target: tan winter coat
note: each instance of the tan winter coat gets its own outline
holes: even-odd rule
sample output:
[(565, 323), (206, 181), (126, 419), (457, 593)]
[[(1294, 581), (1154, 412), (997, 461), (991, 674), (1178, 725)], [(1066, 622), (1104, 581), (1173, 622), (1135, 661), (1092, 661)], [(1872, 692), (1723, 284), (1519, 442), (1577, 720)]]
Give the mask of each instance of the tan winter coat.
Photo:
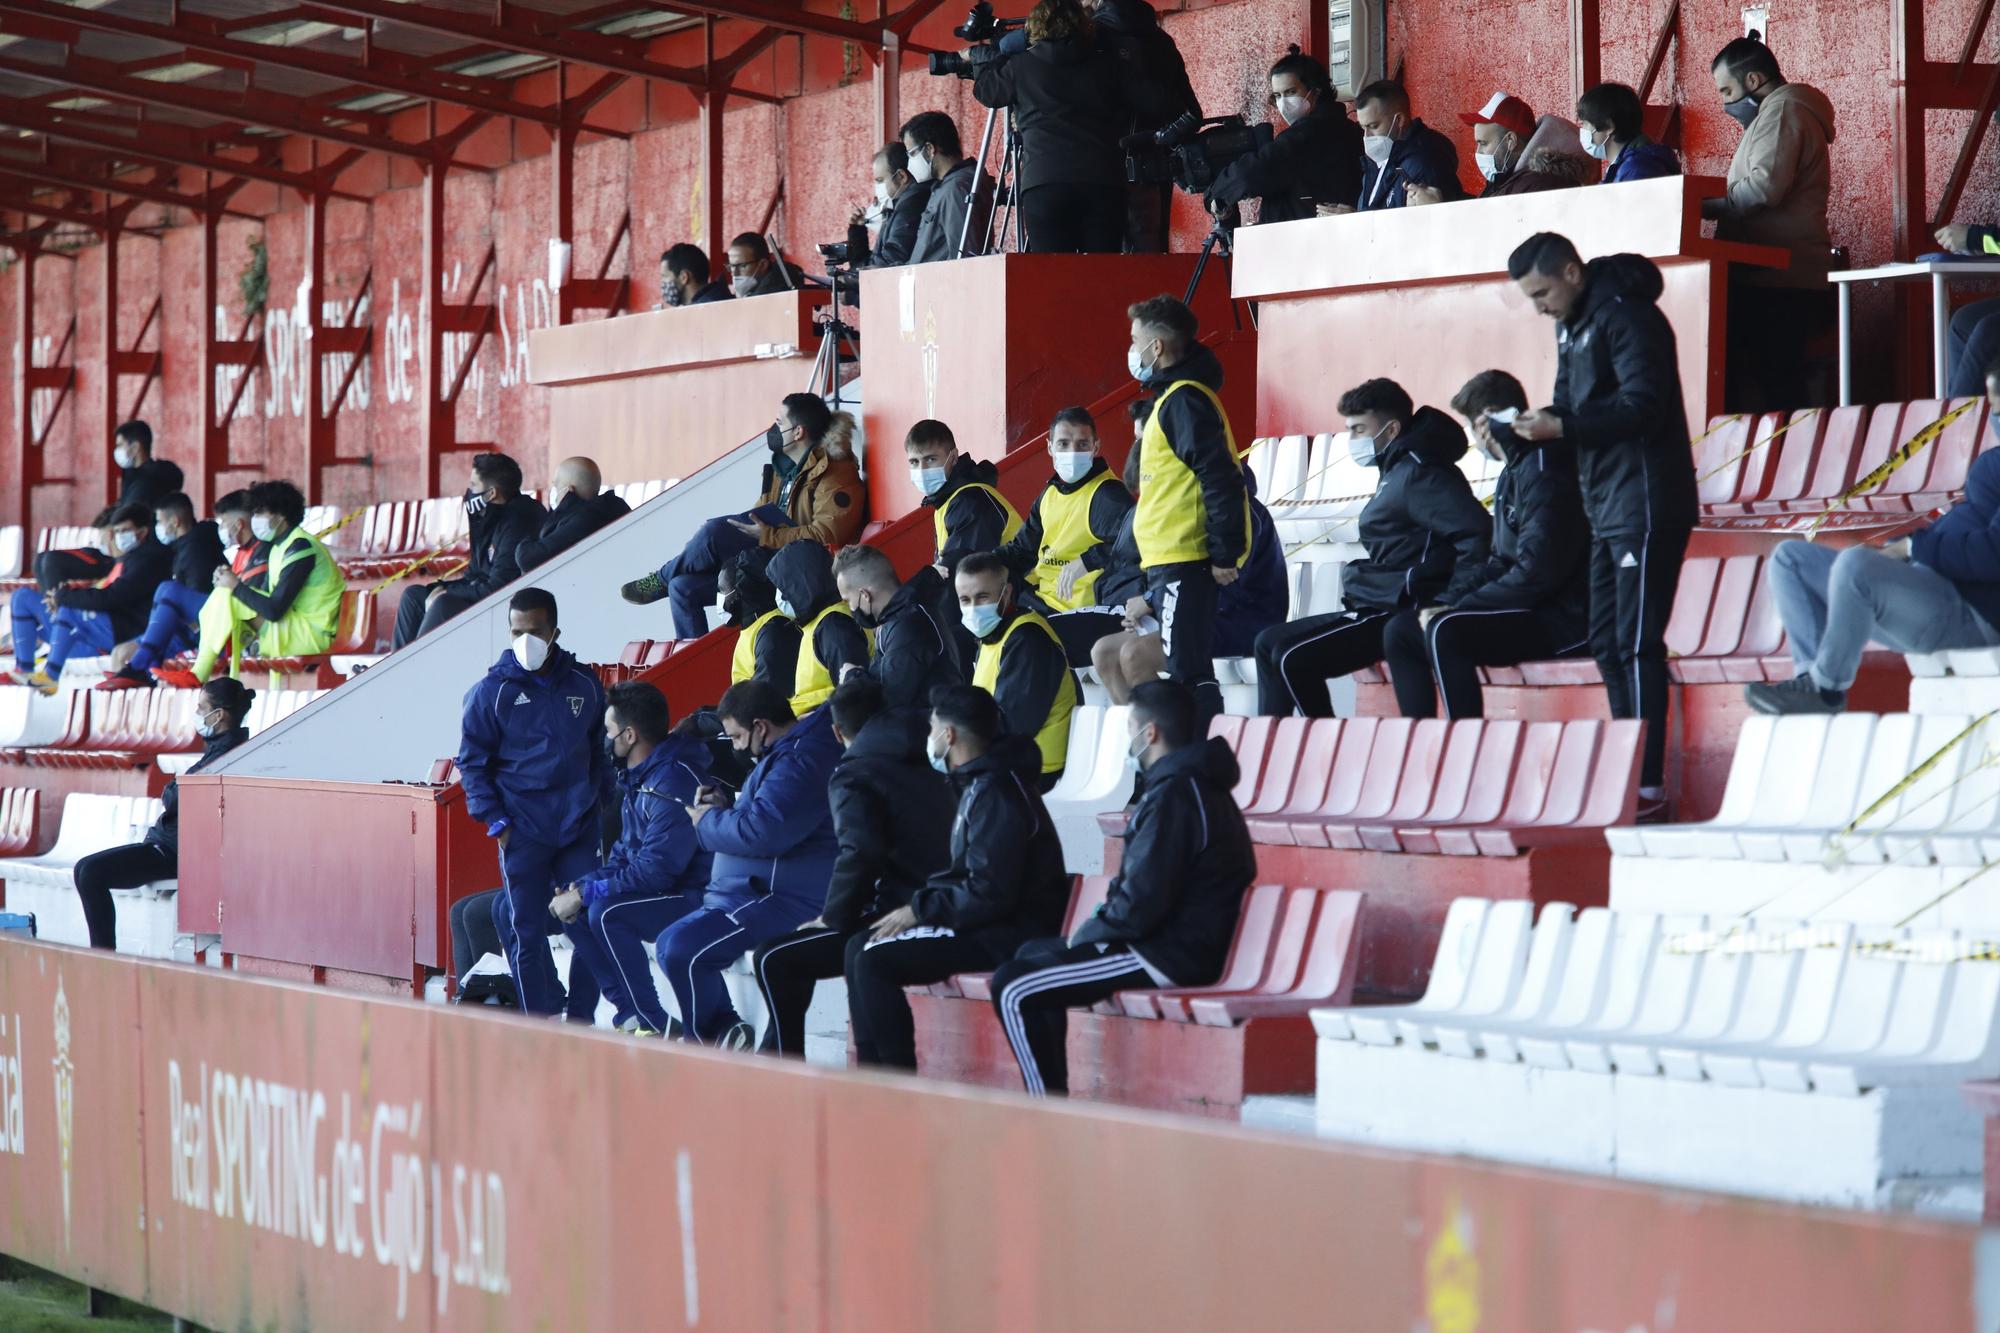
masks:
[(1829, 146), (1835, 136), (1835, 113), (1827, 96), (1810, 86), (1786, 82), (1767, 94), (1736, 150), (1728, 170), (1726, 196), (1704, 202), (1704, 215), (1718, 220), (1717, 239), (1775, 246), (1792, 252), (1789, 270), (1744, 267), (1741, 278), (1753, 285), (1823, 288), (1832, 261), (1827, 216), (1830, 183)]
[[(824, 439), (801, 459), (801, 472), (792, 488), (786, 510), (796, 526), (767, 529), (762, 535), (762, 546), (775, 550), (798, 540), (812, 539), (834, 549), (856, 540), (866, 521), (867, 494), (852, 447), (855, 422), (850, 413), (836, 413)], [(782, 488), (774, 466), (766, 463), (760, 504), (775, 504)]]

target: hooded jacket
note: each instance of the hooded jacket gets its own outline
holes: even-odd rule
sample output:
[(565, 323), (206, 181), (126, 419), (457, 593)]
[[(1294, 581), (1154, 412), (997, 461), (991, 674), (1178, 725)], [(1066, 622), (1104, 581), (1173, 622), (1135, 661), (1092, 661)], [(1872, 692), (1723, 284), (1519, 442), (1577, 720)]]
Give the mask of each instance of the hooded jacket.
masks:
[[(871, 654), (868, 638), (840, 598), (831, 569), (831, 554), (818, 543), (793, 543), (772, 558), (766, 572), (783, 603), (791, 606), (790, 618), (809, 639), (801, 640), (801, 651), (810, 653), (831, 683), (837, 684), (846, 665), (867, 668)], [(773, 682), (781, 689), (797, 695), (792, 682)]]
[(1589, 531), (1583, 513), (1574, 453), (1555, 442), (1543, 444), (1503, 442), (1507, 459), (1496, 483), (1490, 553), (1479, 569), (1478, 582), (1468, 591), (1446, 602), (1458, 610), (1534, 610), (1541, 613), (1554, 638), (1561, 642), (1581, 641), (1587, 628)]
[(602, 866), (579, 884), (584, 904), (594, 906), (621, 898), (704, 893), (709, 881), (713, 856), (698, 845), (687, 808), (709, 772), (708, 747), (697, 737), (670, 735), (659, 743), (640, 765), (615, 771), (621, 817), (619, 837)]
[(910, 262), (923, 216), (936, 183), (913, 181), (893, 197), (872, 247), (866, 225), (852, 222), (848, 229), (848, 251), (850, 260), (855, 267), (892, 267)]
[(915, 891), (910, 902), (918, 924), (995, 937), (1001, 947), (1060, 931), (1070, 892), (1060, 841), (1038, 790), (1040, 755), (1032, 741), (1022, 736), (1003, 736), (982, 756), (952, 771), (951, 781), (958, 795), (956, 814), (951, 824), (950, 863)]
[(499, 505), (488, 503), (470, 517), (469, 530), (471, 548), (469, 568), (458, 578), (447, 582), (455, 593), (470, 600), (481, 600), (518, 578), (522, 569), (517, 560), (520, 543), (536, 538), (548, 513), (539, 501), (522, 493)]
[[(995, 552), (1018, 580), (1035, 588), (1042, 601), (1054, 609), (1075, 609), (1075, 605), (1095, 605), (1094, 582), (1079, 591), (1084, 600), (1068, 606), (1055, 601), (1062, 568), (1072, 559), (1082, 560), (1086, 570), (1097, 569), (1085, 557), (1116, 537), (1133, 503), (1131, 495), (1100, 455), (1083, 477), (1072, 483), (1053, 476), (1036, 499), (1015, 535)], [(1075, 507), (1083, 511), (1084, 524), (1051, 534), (1046, 511), (1057, 511), (1063, 499), (1092, 488), (1086, 506), (1079, 500)]]
[[(964, 158), (933, 183), (933, 189), (924, 209), (909, 261), (913, 264), (960, 258), (961, 236), (965, 238), (965, 257), (983, 255), (995, 189), (992, 173), (981, 173), (976, 190), (974, 184), (975, 159)], [(967, 213), (976, 209), (967, 235)]]
[(1071, 184), (1120, 189), (1125, 184), (1124, 155), (1119, 140), (1136, 117), (1160, 125), (1179, 113), (1173, 95), (1144, 77), (1138, 62), (1121, 54), (1120, 47), (1091, 35), (1037, 40), (1021, 55), (1004, 55), (981, 66), (972, 85), (975, 99), (988, 108), (1012, 108), (1020, 150), (1021, 189), (1030, 190), (1045, 184)]
[(960, 450), (938, 491), (921, 499), (922, 507), (942, 514), (946, 536), (939, 542), (936, 562), (955, 572), (958, 561), (968, 554), (997, 550), (1006, 539), (1010, 521), (1019, 519), (998, 497), (998, 489), (974, 491), (953, 502), (960, 491), (971, 484), (997, 489), (997, 468), (992, 462), (975, 459)]
[[(1152, 130), (1185, 111), (1200, 116), (1200, 105), (1175, 40), (1160, 25), (1156, 12), (1145, 0), (1103, 0), (1092, 17), (1099, 40), (1136, 65), (1141, 79), (1158, 90), (1160, 105), (1135, 117), (1134, 129)], [(1164, 109), (1168, 113), (1160, 119), (1150, 118)]]
[(730, 561), (736, 607), (728, 623), (740, 632), (732, 654), (731, 683), (750, 678), (760, 679), (785, 693), (792, 691), (801, 636), (795, 623), (775, 610), (775, 593), (765, 571), (770, 558), (758, 550), (746, 550)]
[(962, 624), (956, 620), (944, 621), (939, 608), (949, 590), (931, 566), (922, 566), (875, 614), (874, 656), (865, 673), (882, 686), (888, 709), (926, 708), (934, 690), (940, 686), (964, 683), (967, 673), (961, 655)]
[(1575, 450), (1586, 515), (1597, 538), (1693, 527), (1697, 516), (1697, 489), (1678, 368), (1675, 332), (1656, 304), (1664, 286), (1660, 271), (1650, 259), (1628, 254), (1595, 259), (1586, 265), (1586, 283), (1569, 318), (1556, 323), (1558, 367), (1552, 406), (1564, 422), (1563, 442)]
[(57, 595), (58, 607), (108, 614), (116, 641), (122, 642), (137, 638), (147, 625), (156, 589), (169, 578), (173, 564), (170, 548), (158, 542), (151, 531), (146, 531), (136, 546), (116, 559), (101, 586), (62, 589)]
[[(855, 541), (866, 521), (867, 493), (851, 446), (856, 423), (849, 413), (836, 412), (825, 436), (800, 461), (800, 470), (786, 499), (786, 510), (794, 526), (769, 528), (762, 534), (761, 545), (767, 549), (777, 549), (801, 540), (812, 540), (833, 548)], [(784, 485), (774, 464), (766, 463), (759, 504), (776, 504)]]
[[(1146, 569), (1188, 561), (1173, 558), (1178, 552), (1200, 549), (1200, 559), (1217, 566), (1239, 565), (1247, 549), (1248, 504), (1244, 471), (1236, 455), (1228, 423), (1215, 400), (1191, 386), (1200, 385), (1219, 396), (1223, 381), (1222, 365), (1211, 349), (1196, 343), (1175, 365), (1147, 374), (1146, 384), (1155, 394), (1156, 407), (1142, 436), (1139, 495), (1135, 507), (1135, 532)], [(1154, 442), (1164, 444), (1172, 458), (1160, 459), (1154, 453)]]
[(228, 563), (217, 524), (212, 520), (201, 520), (190, 531), (174, 541), (168, 548), (171, 555), (171, 577), (174, 582), (205, 595), (211, 590), (214, 570)]
[(731, 808), (709, 812), (696, 826), (699, 846), (715, 854), (704, 906), (733, 911), (765, 895), (781, 899), (814, 916), (822, 908), (838, 848), (829, 807), (829, 779), (842, 754), (833, 732), (830, 711), (821, 708), (801, 719), (758, 760)]
[(829, 780), (831, 814), (838, 850), (821, 917), (832, 930), (854, 930), (909, 902), (914, 891), (948, 864), (956, 794), (950, 783), (932, 769), (925, 755), (928, 725), (921, 714), (891, 709), (872, 717), (852, 740)]
[(1911, 559), (1950, 580), (1961, 595), (1991, 626), (2000, 627), (2000, 451), (1989, 450), (1979, 453), (1967, 472), (1963, 499), (1911, 536)]
[[(160, 815), (144, 836), (143, 842), (177, 857), (178, 849), (178, 787), (176, 778), (169, 781), (162, 794), (162, 807)], [(205, 738), (200, 758), (185, 771), (191, 773), (202, 772), (216, 760), (250, 739), (247, 727), (238, 727), (214, 737)]]
[(568, 549), (595, 532), (631, 512), (629, 504), (614, 492), (606, 490), (587, 500), (571, 490), (552, 511), (546, 511), (535, 537), (522, 539), (515, 549), (514, 560), (519, 570), (525, 572)]
[(1358, 518), (1358, 532), (1368, 558), (1348, 564), (1342, 575), (1343, 605), (1350, 611), (1388, 611), (1451, 602), (1469, 592), (1480, 579), (1490, 542), (1492, 521), (1456, 464), (1468, 449), (1464, 431), (1456, 421), (1434, 408), (1420, 407), (1397, 436), (1382, 447), (1375, 462), (1380, 474), (1375, 491)]
[(1764, 95), (1730, 162), (1724, 197), (1703, 201), (1703, 216), (1718, 220), (1716, 239), (1782, 247), (1791, 253), (1791, 266), (1782, 270), (1743, 265), (1740, 280), (1753, 285), (1822, 289), (1833, 258), (1827, 215), (1830, 186), (1829, 147), (1835, 136), (1835, 112), (1825, 94), (1807, 85), (1786, 82)]
[(1240, 774), (1235, 757), (1225, 740), (1211, 737), (1164, 755), (1142, 774), (1139, 794), (1126, 825), (1120, 872), (1110, 884), (1104, 904), (1071, 937), (1076, 944), (1103, 942), (1128, 945), (1161, 985), (1204, 986), (1220, 978), (1235, 931), (1244, 892), (1253, 880), (1257, 864), (1245, 821), (1230, 793)]
[(1284, 548), (1269, 512), (1252, 494), (1251, 551), (1235, 582), (1222, 587), (1218, 595), (1214, 654), (1219, 657), (1253, 655), (1255, 636), (1265, 628), (1285, 622), (1290, 612), (1290, 583)]
[(1385, 165), (1379, 166), (1364, 154), (1361, 164), (1361, 189), (1357, 206), (1360, 211), (1403, 207), (1406, 203), (1405, 185), (1416, 183), (1436, 188), (1447, 203), (1465, 197), (1458, 176), (1459, 162), (1456, 148), (1448, 137), (1424, 124), (1421, 119), (1413, 119), (1403, 137), (1393, 143)]
[(566, 848), (595, 830), (598, 795), (604, 784), (608, 759), (604, 743), (604, 692), (597, 675), (556, 644), (541, 672), (529, 672), (508, 648), (465, 696), (458, 763), (469, 815), (487, 826), (492, 837), (505, 830), (545, 847)]
[(1232, 162), (1214, 181), (1207, 196), (1210, 203), (1232, 208), (1245, 198), (1261, 196), (1259, 224), (1311, 218), (1318, 203), (1348, 203), (1360, 195), (1363, 156), (1361, 131), (1338, 99), (1329, 94), (1320, 97), (1305, 117), (1276, 134), (1270, 143)]
[(154, 457), (136, 467), (120, 469), (119, 507), (135, 503), (152, 511), (164, 497), (183, 490), (184, 474), (175, 463)]
[(1624, 146), (1615, 161), (1608, 164), (1602, 183), (1607, 184), (1679, 175), (1683, 173), (1680, 160), (1673, 150), (1641, 134)]

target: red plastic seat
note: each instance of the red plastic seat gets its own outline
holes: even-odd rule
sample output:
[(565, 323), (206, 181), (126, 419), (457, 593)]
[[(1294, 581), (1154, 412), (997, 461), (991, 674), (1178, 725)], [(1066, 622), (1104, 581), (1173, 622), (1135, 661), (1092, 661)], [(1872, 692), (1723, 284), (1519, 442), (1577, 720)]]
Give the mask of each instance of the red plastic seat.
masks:
[(621, 666), (628, 668), (637, 668), (641, 665), (648, 650), (652, 647), (653, 641), (648, 639), (628, 641), (621, 651), (618, 661)]
[(1383, 719), (1351, 803), (1337, 810), (1332, 803), (1336, 794), (1330, 790), (1328, 804), (1313, 816), (1293, 823), (1293, 832), (1300, 846), (1331, 847), (1330, 834), (1335, 827), (1343, 828), (1356, 819), (1378, 819), (1389, 807), (1399, 790), (1403, 769), (1415, 743), (1418, 724), (1410, 719)]
[(1695, 452), (1694, 466), (1698, 484), (1698, 501), (1704, 507), (1734, 505), (1746, 490), (1745, 482), (1754, 476), (1756, 482), (1761, 482), (1763, 471), (1762, 450), (1750, 450), (1760, 423), (1755, 417), (1740, 415), (1734, 420), (1722, 418), (1712, 422)]
[(1921, 459), (1915, 459), (1884, 482), (1884, 498), (1891, 494), (1906, 503), (1909, 510), (1923, 513), (1950, 503), (1964, 488), (1970, 465), (1991, 439), (1987, 427), (1987, 407), (1983, 398), (1969, 400), (1953, 399), (1943, 405), (1944, 414), (1964, 406), (1967, 410), (1943, 429), (1936, 440), (1924, 451), (1930, 455), (1930, 467), (1921, 484), (1902, 484), (1904, 475), (1917, 467)]
[[(1479, 826), (1494, 822), (1505, 809), (1516, 768), (1521, 759), (1527, 725), (1517, 719), (1487, 720), (1480, 734), (1480, 745), (1463, 792), (1446, 790), (1441, 783), (1438, 803), (1424, 813), (1422, 824), (1395, 829), (1398, 844), (1404, 852), (1430, 854), (1439, 852), (1439, 829), (1448, 826)], [(1550, 748), (1552, 753), (1554, 741), (1551, 733)]]
[(1357, 718), (1325, 723), (1337, 728), (1337, 746), (1323, 781), (1297, 783), (1292, 799), (1275, 815), (1250, 821), (1252, 840), (1277, 845), (1324, 845), (1324, 842), (1302, 843), (1296, 829), (1322, 815), (1339, 816), (1354, 808), (1367, 767), (1369, 757), (1385, 719)]
[(667, 658), (684, 646), (682, 641), (654, 641), (645, 653), (640, 664), (642, 670), (658, 666), (665, 662)]
[(1425, 719), (1416, 723), (1403, 761), (1392, 775), (1385, 766), (1379, 777), (1371, 774), (1365, 785), (1367, 790), (1347, 822), (1327, 824), (1325, 831), (1329, 848), (1350, 849), (1364, 848), (1360, 825), (1371, 823), (1390, 825), (1420, 817), (1432, 802), (1446, 743), (1454, 724), (1438, 719)]
[(1394, 852), (1402, 849), (1397, 827), (1407, 823), (1429, 821), (1434, 811), (1453, 812), (1462, 808), (1471, 783), (1476, 759), (1482, 745), (1485, 723), (1480, 719), (1468, 719), (1443, 724), (1447, 729), (1443, 752), (1428, 780), (1420, 783), (1412, 781), (1415, 764), (1405, 768), (1403, 791), (1380, 822), (1357, 824), (1352, 831), (1364, 849)]
[(1497, 825), (1526, 824), (1540, 815), (1546, 802), (1548, 786), (1563, 739), (1564, 724), (1553, 720), (1525, 723), (1504, 792), (1504, 803), (1485, 820), (1474, 817), (1486, 810), (1475, 810), (1470, 803), (1457, 821), (1431, 826), (1438, 852), (1449, 855), (1479, 855), (1475, 829)]
[(1854, 482), (1859, 473), (1862, 450), (1872, 417), (1881, 409), (1899, 413), (1899, 404), (1880, 408), (1863, 405), (1851, 405), (1824, 411), (1818, 450), (1803, 485), (1793, 497), (1774, 494), (1771, 500), (1753, 505), (1754, 512), (1765, 515), (1817, 513), (1824, 510)]
[(1305, 959), (1294, 985), (1279, 992), (1191, 995), (1182, 1002), (1193, 1021), (1201, 1025), (1228, 1027), (1256, 1018), (1305, 1013), (1313, 1007), (1350, 1005), (1359, 961), (1361, 934), (1358, 928), (1365, 894), (1348, 890), (1319, 890), (1317, 909)]
[[(1475, 841), (1482, 855), (1510, 856), (1532, 847), (1576, 840), (1580, 833), (1631, 822), (1636, 807), (1638, 766), (1644, 725), (1634, 719), (1608, 722), (1575, 722), (1567, 724), (1564, 744), (1549, 784), (1549, 798), (1540, 817), (1519, 825), (1507, 824), (1474, 832)], [(1590, 732), (1573, 740), (1569, 731)]]
[(1296, 799), (1308, 810), (1316, 808), (1324, 796), (1343, 723), (1336, 719), (1283, 718), (1262, 783), (1251, 803), (1242, 807), (1246, 820), (1279, 814)]
[[(1244, 935), (1247, 928), (1264, 924), (1250, 920), (1247, 912), (1239, 913), (1237, 937), (1243, 944), (1241, 951), (1260, 964), (1245, 993), (1274, 994), (1296, 985), (1302, 969), (1319, 904), (1319, 891), (1311, 888), (1283, 888), (1275, 918), (1262, 945)], [(1219, 993), (1215, 987), (1164, 990), (1142, 989), (1118, 993), (1094, 1006), (1098, 1012), (1145, 1018), (1160, 1017), (1181, 1022), (1191, 1022), (1183, 1001), (1193, 995)], [(1232, 941), (1232, 958), (1239, 949)]]
[[(1229, 720), (1242, 722), (1240, 736), (1232, 742), (1239, 768), (1239, 777), (1231, 795), (1240, 807), (1252, 799), (1260, 781), (1278, 718), (1258, 716)], [(1212, 726), (1211, 734), (1217, 734)]]
[[(1908, 513), (1911, 509), (1911, 496), (1923, 491), (1937, 460), (1941, 437), (1910, 457), (1907, 462), (1869, 491), (1855, 498), (1852, 508), (1870, 512)], [(1872, 422), (1863, 463), (1863, 471), (1879, 466), (1915, 435), (1936, 423), (1946, 411), (1946, 403), (1936, 399), (1921, 399), (1905, 404), (1892, 430), (1880, 435)], [(1878, 417), (1888, 416), (1885, 410)]]
[[(1684, 683), (1711, 683), (1723, 680), (1721, 660), (1735, 653), (1741, 642), (1755, 587), (1760, 556), (1742, 555), (1716, 560), (1712, 584), (1704, 571), (1695, 571), (1696, 586), (1691, 589), (1685, 573), (1677, 590), (1674, 612), (1666, 634), (1669, 650), (1678, 654), (1673, 674)], [(1697, 598), (1704, 590), (1707, 594), (1705, 609)]]
[[(1070, 937), (1105, 901), (1112, 878), (1105, 876), (1086, 876), (1081, 878), (1073, 891), (1062, 932), (1064, 938)], [(911, 990), (946, 996), (959, 995), (968, 999), (991, 1001), (990, 973), (967, 973), (929, 987), (912, 987)]]
[(1121, 992), (1114, 996), (1113, 1012), (1121, 1011), (1133, 1017), (1188, 1021), (1183, 998), (1212, 989), (1238, 991), (1253, 988), (1265, 974), (1274, 931), (1289, 891), (1280, 885), (1259, 885), (1248, 888), (1241, 903), (1235, 935), (1221, 976), (1212, 988), (1191, 987)]
[[(1770, 455), (1762, 487), (1757, 493), (1739, 492), (1736, 503), (1743, 513), (1756, 513), (1766, 506), (1775, 507), (1806, 494), (1819, 457), (1827, 421), (1827, 411), (1806, 409), (1789, 414), (1783, 434), (1764, 448)], [(1773, 432), (1777, 427), (1777, 418), (1768, 418)]]

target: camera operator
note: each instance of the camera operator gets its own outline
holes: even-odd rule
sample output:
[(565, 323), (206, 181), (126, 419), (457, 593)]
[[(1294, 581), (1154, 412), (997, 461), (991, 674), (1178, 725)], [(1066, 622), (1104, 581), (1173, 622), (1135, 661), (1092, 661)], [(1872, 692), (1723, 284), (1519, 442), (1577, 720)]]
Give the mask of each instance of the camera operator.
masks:
[[(908, 262), (914, 264), (960, 258), (961, 236), (966, 237), (964, 256), (983, 254), (995, 183), (990, 173), (981, 174), (975, 189), (976, 161), (963, 157), (959, 134), (953, 121), (944, 112), (926, 111), (911, 118), (900, 130), (910, 175), (915, 183), (931, 186)], [(966, 224), (969, 211), (973, 214), (969, 231)]]
[[(1143, 0), (1084, 0), (1084, 6), (1096, 25), (1098, 37), (1136, 67), (1141, 78), (1159, 90), (1168, 103), (1166, 119), (1136, 112), (1127, 128), (1131, 133), (1151, 133), (1181, 113), (1201, 117), (1201, 108), (1176, 43), (1159, 22), (1154, 9)], [(1132, 183), (1126, 186), (1125, 250), (1129, 253), (1165, 253), (1169, 246), (1172, 183)]]
[(1100, 41), (1079, 0), (1039, 0), (1027, 21), (1028, 50), (1016, 56), (993, 48), (967, 53), (977, 64), (973, 95), (990, 108), (1011, 108), (1020, 142), (1020, 206), (1028, 250), (1039, 252), (1116, 252), (1121, 249), (1125, 223), (1124, 155), (1119, 140), (1135, 115), (1164, 123), (1177, 113), (1169, 93), (1145, 80), (1135, 61), (1124, 58), (1109, 40)]
[(901, 142), (891, 142), (881, 147), (874, 156), (872, 166), (876, 206), (881, 210), (880, 230), (872, 248), (865, 223), (866, 207), (855, 209), (849, 221), (846, 258), (855, 267), (891, 267), (911, 262), (920, 226), (935, 183), (915, 181), (909, 170), (909, 152)]
[(1349, 203), (1360, 195), (1363, 135), (1334, 94), (1326, 68), (1295, 45), (1269, 69), (1270, 104), (1286, 128), (1258, 151), (1237, 159), (1221, 172), (1205, 197), (1212, 215), (1234, 223), (1241, 200), (1260, 195), (1259, 223), (1267, 223), (1311, 218), (1318, 203)]

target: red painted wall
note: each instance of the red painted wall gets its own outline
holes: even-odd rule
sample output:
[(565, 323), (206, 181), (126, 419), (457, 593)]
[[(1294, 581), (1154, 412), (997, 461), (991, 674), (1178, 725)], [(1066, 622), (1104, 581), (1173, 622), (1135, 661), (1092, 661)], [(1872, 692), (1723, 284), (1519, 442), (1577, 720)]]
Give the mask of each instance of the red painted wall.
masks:
[[(221, 310), (200, 311), (200, 229), (179, 213), (156, 235), (128, 235), (122, 243), (121, 333), (128, 343), (157, 292), (162, 298), (164, 377), (144, 406), (167, 456), (191, 460), (199, 414), (199, 336), (206, 318), (233, 333), (242, 320), (235, 278), (259, 233), (269, 249), (268, 369), (256, 371), (231, 434), (229, 486), (263, 475), (298, 476), (303, 469), (305, 345), (298, 335), (305, 226), (298, 198), (272, 187), (249, 187), (231, 202), (266, 219), (230, 221), (221, 229)], [(327, 310), (343, 312), (372, 268), (371, 295), (361, 314), (375, 329), (375, 346), (337, 421), (340, 452), (374, 461), (328, 472), (325, 498), (344, 504), (421, 494), (424, 469), (419, 393), (426, 304), (421, 296), (421, 177), (411, 162), (376, 157), (351, 169), (340, 184), (373, 199), (329, 208)], [(516, 451), (535, 484), (550, 453), (545, 391), (526, 382), (526, 331), (553, 322), (544, 246), (552, 230), (548, 136), (535, 127), (492, 123), (468, 139), (459, 156), (489, 170), (454, 172), (450, 187), (449, 257), (460, 297), (490, 244), (498, 262), (481, 295), (500, 302), (500, 322), (474, 359), (459, 412), (458, 439)], [(858, 51), (786, 37), (744, 70), (739, 84), (786, 97), (779, 106), (736, 102), (726, 117), (726, 229), (756, 228), (783, 189), (771, 226), (795, 257), (842, 233), (848, 211), (868, 194), (867, 155), (876, 138), (872, 68)], [(633, 275), (640, 309), (654, 301), (656, 255), (676, 240), (700, 237), (699, 139), (693, 98), (683, 89), (627, 83), (594, 108), (590, 121), (632, 132), (627, 139), (588, 139), (577, 156), (575, 272), (594, 275), (620, 218), (630, 209), (632, 232), (607, 271)], [(1791, 77), (1821, 86), (1837, 103), (1835, 238), (1861, 264), (1892, 257), (1890, 3), (1795, 0), (1773, 6), (1772, 40)], [(1454, 115), (1504, 86), (1544, 110), (1568, 111), (1567, 0), (1472, 4), (1397, 0), (1388, 5), (1388, 68), (1401, 68), (1423, 116), (1461, 141), (1470, 174), (1470, 141)], [(102, 248), (96, 244), (36, 266), (35, 345), (46, 359), (77, 312), (77, 385), (50, 435), (47, 470), (77, 483), (45, 486), (32, 498), (35, 523), (82, 521), (102, 499), (108, 462), (101, 376)], [(1263, 73), (1272, 57), (1305, 35), (1305, 0), (1200, 0), (1167, 16), (1208, 112), (1263, 115)], [(1740, 26), (1738, 6), (1688, 5), (1659, 95), (1679, 99), (1690, 170), (1720, 175), (1737, 140), (1708, 80), (1707, 60)], [(1654, 0), (1603, 0), (1605, 77), (1637, 80), (1661, 6)], [(953, 113), (969, 141), (984, 121), (964, 81), (928, 78), (913, 57), (900, 82), (902, 115), (936, 107)], [(1862, 367), (1891, 366), (1902, 346), (1888, 296), (1876, 292), (1858, 304)], [(1930, 0), (1931, 58), (1953, 58), (1978, 0)], [(1960, 218), (2000, 216), (2000, 136), (1990, 136)], [(1927, 128), (1934, 198), (1969, 115), (1933, 115)], [(18, 373), (19, 283), (10, 271), (0, 283), (0, 337)], [(1176, 246), (1195, 249), (1205, 229), (1195, 200), (1177, 201)], [(0, 431), (17, 431), (18, 374), (0, 375)], [(944, 45), (959, 14), (946, 9), (920, 28), (918, 40)], [(660, 59), (699, 62), (689, 37), (657, 43)], [(13, 504), (12, 447), (0, 450), (0, 506)], [(526, 101), (549, 100), (552, 77), (539, 74), (517, 90)], [(140, 229), (162, 223), (161, 209), (141, 208), (131, 222)], [(421, 138), (423, 113), (408, 113), (398, 135)], [(719, 50), (742, 40), (742, 25), (722, 24)], [(1887, 369), (1864, 392), (1894, 394)], [(288, 164), (309, 165), (309, 147), (293, 144)], [(2000, 39), (1989, 38), (1982, 59), (2000, 54)], [(446, 464), (445, 486), (455, 486), (459, 464)]]

